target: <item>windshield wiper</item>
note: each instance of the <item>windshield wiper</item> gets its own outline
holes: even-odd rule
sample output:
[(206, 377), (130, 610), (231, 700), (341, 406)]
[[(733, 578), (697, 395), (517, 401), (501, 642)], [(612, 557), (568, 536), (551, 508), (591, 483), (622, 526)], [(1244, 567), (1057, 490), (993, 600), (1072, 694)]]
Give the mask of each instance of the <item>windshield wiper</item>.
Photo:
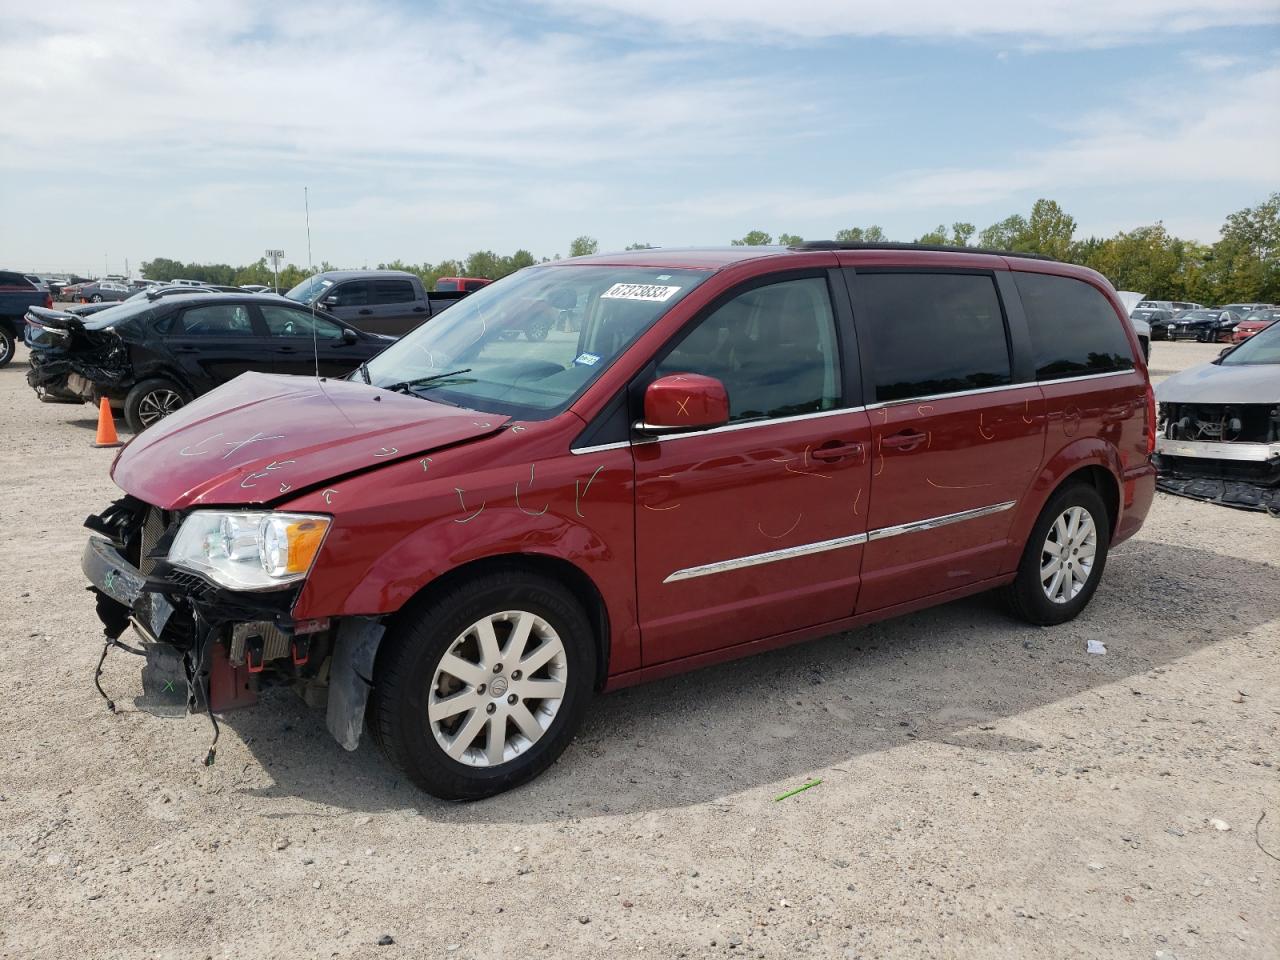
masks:
[[(384, 388), (392, 392), (413, 393), (418, 389), (433, 384), (439, 385), (442, 381), (471, 372), (473, 368), (464, 368), (457, 370), (433, 375), (416, 379), (394, 383)], [(474, 380), (464, 382), (475, 382)]]
[(361, 363), (358, 368), (358, 369), (367, 385), (372, 385), (369, 371), (367, 361)]

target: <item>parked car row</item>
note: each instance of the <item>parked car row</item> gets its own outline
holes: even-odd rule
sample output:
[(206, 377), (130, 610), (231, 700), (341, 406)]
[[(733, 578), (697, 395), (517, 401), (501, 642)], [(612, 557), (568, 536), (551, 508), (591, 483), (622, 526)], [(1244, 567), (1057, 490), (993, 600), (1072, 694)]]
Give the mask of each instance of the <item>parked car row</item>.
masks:
[(1149, 327), (1151, 340), (1168, 340), (1191, 339), (1201, 342), (1240, 342), (1273, 322), (1280, 313), (1274, 305), (1259, 303), (1236, 303), (1210, 308), (1196, 306), (1177, 310), (1163, 305), (1167, 301), (1143, 301), (1130, 314), (1131, 320)]
[[(28, 380), (40, 401), (77, 404), (107, 399), (136, 433), (206, 392), (244, 372), (345, 376), (401, 335), (467, 296), (467, 290), (427, 293), (416, 275), (394, 271), (341, 271), (314, 275), (282, 297), (268, 292), (251, 293), (242, 288), (181, 281), (139, 289), (120, 301), (99, 297), (55, 311), (48, 294), (25, 299), (18, 305), (25, 314), (24, 340), (30, 349)], [(535, 317), (526, 333), (529, 340), (545, 339), (550, 325)], [(12, 340), (8, 342), (5, 356), (12, 356)]]

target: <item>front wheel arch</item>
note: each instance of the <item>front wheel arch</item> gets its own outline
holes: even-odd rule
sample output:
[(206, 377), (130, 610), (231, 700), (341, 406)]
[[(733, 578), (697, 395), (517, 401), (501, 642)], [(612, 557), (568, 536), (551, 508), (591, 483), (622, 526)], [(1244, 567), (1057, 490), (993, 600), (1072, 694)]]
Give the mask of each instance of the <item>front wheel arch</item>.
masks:
[[(590, 623), (596, 648), (596, 674), (594, 685), (596, 691), (602, 689), (608, 676), (611, 635), (610, 622), (605, 602), (598, 588), (588, 575), (569, 561), (545, 555), (520, 553), (495, 555), (470, 561), (447, 571), (423, 585), (398, 611), (385, 617), (389, 628), (401, 618), (411, 617), (437, 597), (464, 580), (485, 576), (500, 571), (526, 572), (556, 580), (568, 588), (585, 612)], [(375, 672), (378, 665), (375, 659)]]

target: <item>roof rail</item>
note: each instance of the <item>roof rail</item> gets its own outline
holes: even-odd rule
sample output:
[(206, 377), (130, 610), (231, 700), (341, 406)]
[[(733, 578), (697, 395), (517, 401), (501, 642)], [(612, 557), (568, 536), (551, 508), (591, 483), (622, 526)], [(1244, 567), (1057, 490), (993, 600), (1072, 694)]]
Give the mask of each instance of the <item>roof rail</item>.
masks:
[(1033, 259), (1054, 262), (1062, 262), (1053, 257), (1041, 254), (962, 246), (925, 244), (898, 242), (874, 242), (818, 240), (791, 245), (788, 249), (795, 250), (903, 250), (952, 253), (969, 253)]

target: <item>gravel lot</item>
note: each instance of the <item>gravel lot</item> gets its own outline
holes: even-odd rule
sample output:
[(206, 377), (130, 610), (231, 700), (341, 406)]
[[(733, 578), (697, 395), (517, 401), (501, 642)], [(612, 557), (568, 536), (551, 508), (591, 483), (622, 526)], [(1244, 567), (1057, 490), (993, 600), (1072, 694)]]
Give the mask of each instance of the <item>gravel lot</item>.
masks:
[[(405, 785), (369, 744), (349, 756), (326, 734), (322, 717), (285, 691), (226, 721), (215, 767), (202, 767), (210, 730), (203, 717), (164, 721), (133, 711), (111, 716), (91, 685), (101, 635), (79, 568), (83, 519), (116, 495), (106, 473), (113, 452), (93, 449), (93, 409), (38, 404), (24, 381), (25, 352), (0, 373), (0, 471), (8, 497), (0, 513), (0, 562), (9, 583), (0, 612), (0, 957), (451, 957), (931, 957), (1270, 958), (1280, 942), (1280, 860), (1280, 828), (1280, 521), (1160, 495), (1143, 532), (1112, 555), (1097, 599), (1075, 624), (1045, 630), (1012, 623), (989, 598), (974, 598), (877, 626), (597, 699), (579, 740), (534, 784), (485, 803), (446, 806)], [(1216, 354), (1216, 346), (1155, 343), (1152, 369), (1166, 374)], [(113, 653), (103, 682), (124, 704), (139, 687), (136, 660)], [(812, 779), (821, 785), (778, 803), (773, 798)], [(1106, 656), (1086, 655), (1087, 639), (1105, 641)]]

